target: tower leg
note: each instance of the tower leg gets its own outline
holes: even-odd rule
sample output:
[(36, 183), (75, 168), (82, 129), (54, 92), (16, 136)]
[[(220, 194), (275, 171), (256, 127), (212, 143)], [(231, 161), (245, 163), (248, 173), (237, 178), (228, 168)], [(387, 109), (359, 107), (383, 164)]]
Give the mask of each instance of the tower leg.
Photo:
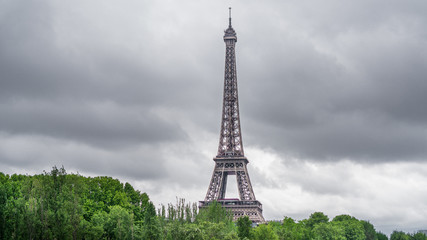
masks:
[[(246, 158), (214, 158), (215, 164), (214, 170), (205, 200), (200, 202), (200, 208), (204, 208), (208, 206), (210, 202), (217, 201), (222, 204), (222, 206), (231, 211), (233, 215), (233, 219), (236, 220), (242, 216), (248, 216), (250, 220), (257, 223), (264, 222), (264, 219), (262, 213), (262, 206), (260, 202), (256, 200), (247, 170), (247, 164), (248, 162)], [(226, 199), (225, 197), (227, 186), (227, 181), (228, 175), (236, 175), (236, 179), (239, 193), (239, 199)]]
[(245, 200), (255, 200), (255, 198), (249, 176), (247, 173), (246, 166), (244, 166), (244, 170), (242, 171), (238, 171), (237, 170), (236, 175), (238, 186), (239, 191), (240, 199)]

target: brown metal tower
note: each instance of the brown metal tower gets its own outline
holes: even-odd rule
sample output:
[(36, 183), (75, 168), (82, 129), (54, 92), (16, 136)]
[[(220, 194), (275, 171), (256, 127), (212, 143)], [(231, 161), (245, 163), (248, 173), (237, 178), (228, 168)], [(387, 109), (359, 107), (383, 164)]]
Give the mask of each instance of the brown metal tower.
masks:
[[(217, 156), (213, 159), (215, 162), (215, 166), (207, 193), (204, 201), (200, 201), (200, 208), (208, 206), (210, 202), (215, 200), (219, 202), (226, 208), (232, 211), (234, 220), (242, 216), (248, 216), (254, 222), (265, 222), (262, 213), (262, 204), (256, 200), (249, 177), (247, 169), (248, 160), (244, 155), (240, 124), (237, 81), (236, 70), (235, 45), (237, 41), (236, 33), (232, 27), (231, 22), (231, 9), (230, 7), (229, 26), (225, 31), (224, 40), (226, 48), (224, 84), (223, 107), (220, 136)], [(228, 175), (235, 175), (236, 177), (239, 195), (239, 199), (225, 199), (227, 180)]]

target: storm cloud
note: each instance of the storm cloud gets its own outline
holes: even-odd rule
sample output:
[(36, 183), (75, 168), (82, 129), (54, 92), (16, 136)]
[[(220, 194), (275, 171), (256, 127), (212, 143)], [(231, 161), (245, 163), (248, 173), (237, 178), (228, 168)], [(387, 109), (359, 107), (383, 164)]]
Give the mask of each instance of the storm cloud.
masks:
[(329, 215), (347, 213), (369, 220), (381, 230), (388, 232), (394, 228), (414, 231), (427, 225), (425, 210), (427, 154), (427, 52), (427, 3), (420, 1), (287, 1), (215, 1), (104, 1), (2, 0), (0, 4), (0, 171), (37, 174), (63, 164), (68, 171), (91, 175), (109, 175), (132, 183), (142, 191), (146, 191), (156, 204), (173, 202), (177, 196), (196, 201), (203, 200), (210, 178), (219, 135), (225, 50), (222, 35), (228, 23), (228, 6), (233, 6), (233, 25), (238, 37), (236, 50), (242, 132), (245, 152), (250, 161), (249, 170), (257, 197), (264, 205), (266, 219), (279, 219), (286, 215), (299, 219), (307, 217), (312, 211), (323, 211)]

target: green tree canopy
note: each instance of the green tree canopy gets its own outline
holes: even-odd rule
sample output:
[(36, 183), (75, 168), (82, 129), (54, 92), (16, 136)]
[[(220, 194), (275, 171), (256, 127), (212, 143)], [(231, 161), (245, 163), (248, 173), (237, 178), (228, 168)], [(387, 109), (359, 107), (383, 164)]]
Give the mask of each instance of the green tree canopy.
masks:
[(381, 232), (378, 232), (376, 233), (378, 240), (388, 240), (388, 238), (385, 234)]
[(159, 223), (156, 214), (156, 210), (152, 202), (149, 202), (149, 203), (145, 212), (144, 221), (144, 239), (149, 240), (159, 239), (160, 238), (160, 234)]
[(250, 236), (250, 232), (252, 227), (252, 222), (247, 215), (246, 216), (238, 218), (238, 219), (236, 224), (238, 229), (238, 235), (240, 239), (247, 238), (251, 237)]
[(212, 201), (207, 208), (200, 209), (198, 214), (196, 218), (196, 221), (200, 222), (205, 221), (216, 223), (218, 223), (222, 222), (227, 223), (227, 224), (232, 222), (232, 214), (224, 208), (222, 206), (219, 202), (215, 201)]
[(329, 220), (328, 216), (321, 212), (316, 212), (311, 214), (307, 222), (307, 225), (309, 228), (313, 228), (316, 224), (323, 223), (327, 223)]
[(313, 239), (316, 240), (346, 240), (344, 229), (337, 225), (338, 224), (326, 223), (323, 222), (321, 223), (316, 224), (313, 230)]
[(362, 222), (351, 216), (347, 215), (340, 215), (335, 217), (331, 222), (340, 227), (344, 230), (345, 236), (347, 240), (363, 240), (366, 238), (364, 228)]
[(256, 240), (277, 240), (279, 239), (277, 234), (274, 231), (270, 225), (264, 224), (262, 224), (260, 225), (254, 229), (253, 230), (253, 239)]
[(410, 236), (407, 234), (401, 231), (393, 231), (393, 232), (390, 237), (390, 240), (410, 240)]
[(378, 239), (374, 226), (368, 221), (363, 221), (362, 219), (361, 223), (363, 224), (366, 240), (378, 240)]
[(413, 240), (427, 240), (427, 236), (423, 233), (419, 232), (418, 233), (414, 233), (411, 237), (410, 239)]

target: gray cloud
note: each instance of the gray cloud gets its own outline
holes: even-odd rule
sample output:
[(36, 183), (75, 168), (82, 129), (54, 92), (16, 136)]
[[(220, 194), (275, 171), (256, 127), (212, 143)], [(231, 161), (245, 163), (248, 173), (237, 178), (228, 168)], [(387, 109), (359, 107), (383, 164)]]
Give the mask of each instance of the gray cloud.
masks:
[(126, 149), (103, 149), (83, 144), (85, 143), (37, 135), (14, 135), (0, 132), (0, 163), (1, 169), (13, 169), (17, 172), (27, 174), (39, 174), (44, 170), (49, 171), (52, 166), (64, 166), (68, 172), (81, 173), (92, 175), (107, 175), (119, 178), (146, 180), (158, 180), (167, 176), (164, 170), (167, 157), (160, 151), (153, 151), (153, 144), (144, 144), (128, 146)]
[[(244, 48), (247, 53), (243, 55), (241, 64), (247, 67), (240, 77), (247, 80), (246, 88), (242, 88), (242, 112), (249, 121), (248, 129), (257, 133), (248, 137), (247, 143), (272, 146), (279, 151), (317, 160), (325, 159), (330, 160), (352, 159), (358, 161), (391, 161), (421, 160), (426, 159), (426, 137), (423, 130), (426, 126), (426, 112), (422, 103), (427, 101), (425, 93), (427, 89), (425, 78), (427, 60), (424, 53), (427, 49), (425, 30), (420, 27), (426, 24), (427, 20), (415, 4), (402, 6), (396, 2), (384, 8), (382, 4), (362, 3), (353, 4), (337, 4), (321, 6), (309, 6), (302, 4), (296, 7), (299, 11), (307, 10), (306, 14), (319, 21), (304, 18), (301, 22), (293, 22), (297, 16), (283, 14), (282, 18), (289, 21), (285, 29), (280, 29), (272, 23), (278, 19), (264, 18), (261, 25), (266, 27), (259, 29), (261, 34), (254, 35)], [(268, 38), (268, 44), (259, 45), (263, 38)], [(370, 17), (364, 18), (360, 17), (361, 12)], [(379, 14), (368, 14), (378, 10)], [(340, 21), (332, 20), (339, 17)], [(274, 17), (281, 17), (278, 13)], [(331, 11), (335, 8), (340, 11)]]
[[(196, 201), (203, 199), (213, 165), (211, 159), (215, 154), (220, 122), (224, 60), (222, 33), (227, 24), (227, 9), (229, 2), (183, 1), (176, 3), (161, 1), (128, 1), (124, 3), (100, 1), (10, 1), (0, 3), (0, 168), (6, 172), (40, 173), (54, 165), (92, 175), (109, 175), (130, 181), (151, 193), (155, 201), (173, 202), (179, 192)], [(378, 198), (372, 194), (376, 189), (396, 185), (388, 183), (394, 174), (381, 172), (403, 169), (399, 176), (412, 176), (415, 163), (422, 169), (427, 158), (426, 143), (427, 113), (426, 108), (427, 30), (426, 3), (419, 1), (372, 1), (340, 2), (339, 1), (301, 2), (256, 1), (233, 2), (233, 26), (238, 33), (237, 58), (242, 128), (246, 154), (253, 157), (249, 166), (257, 197), (265, 202), (266, 216), (288, 212), (300, 217), (310, 213), (307, 206), (334, 213), (344, 209), (371, 218), (366, 209), (380, 205), (392, 191), (380, 191)], [(426, 221), (414, 214), (385, 213), (387, 208), (400, 209), (403, 198), (397, 198), (400, 202), (389, 203), (375, 213), (376, 220), (389, 224), (385, 219), (404, 217)], [(408, 185), (413, 192), (413, 206), (423, 207), (424, 192), (411, 184), (410, 179), (399, 185), (396, 192), (405, 194)], [(375, 183), (368, 191), (363, 191), (364, 180), (356, 175), (370, 169), (371, 164), (377, 167), (366, 178)], [(292, 205), (279, 208), (273, 199), (278, 193)], [(345, 203), (358, 200), (366, 205), (350, 206)], [(329, 204), (332, 198), (336, 201), (335, 207)], [(299, 164), (292, 165), (290, 159), (294, 159)], [(325, 173), (315, 172), (316, 166)]]
[(90, 145), (102, 146), (106, 147), (125, 146), (149, 142), (154, 143), (161, 141), (173, 141), (180, 138), (185, 138), (185, 133), (181, 130), (177, 124), (166, 120), (158, 116), (149, 109), (145, 109), (121, 106), (111, 102), (76, 102), (43, 102), (13, 101), (0, 105), (0, 110), (3, 114), (0, 117), (1, 126), (0, 130), (14, 134), (20, 135), (30, 134), (45, 135), (51, 137), (72, 140), (78, 142), (84, 142)]

